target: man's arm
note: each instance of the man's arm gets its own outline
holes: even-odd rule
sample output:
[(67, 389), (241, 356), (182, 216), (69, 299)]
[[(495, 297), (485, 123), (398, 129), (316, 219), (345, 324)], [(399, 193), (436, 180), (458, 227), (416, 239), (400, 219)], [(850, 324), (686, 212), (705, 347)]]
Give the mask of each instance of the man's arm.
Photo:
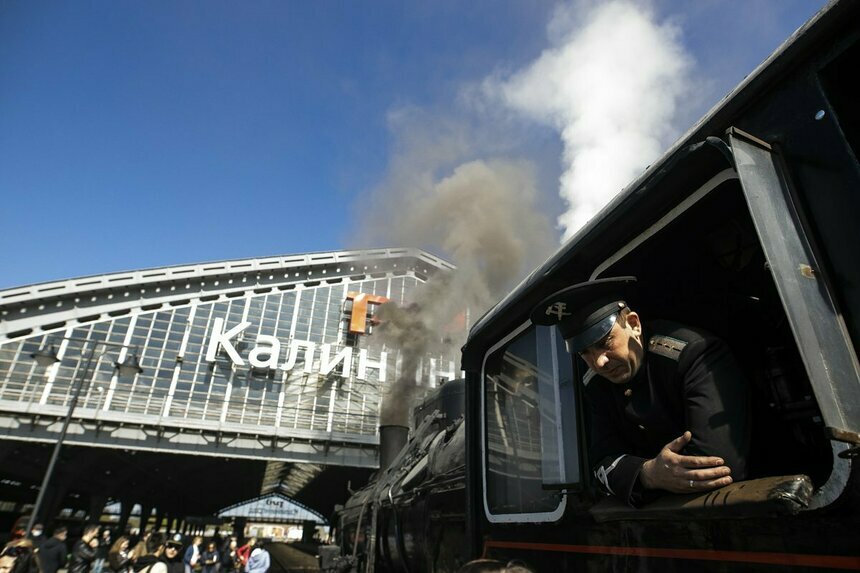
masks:
[(723, 458), (735, 482), (746, 478), (750, 439), (749, 424), (749, 390), (747, 382), (728, 346), (722, 340), (711, 338), (693, 343), (681, 357), (678, 368), (683, 377), (683, 396), (687, 429), (692, 433), (692, 439), (683, 452), (695, 456), (717, 456)]
[(733, 481), (730, 475), (730, 470), (721, 458), (706, 456), (688, 456), (680, 454), (691, 439), (691, 433), (687, 430), (683, 435), (666, 445), (656, 457), (644, 462), (638, 477), (643, 487), (652, 490), (663, 490), (676, 493), (690, 493), (709, 490), (728, 485)]
[(685, 433), (665, 446), (655, 458), (646, 462), (640, 474), (640, 481), (645, 488), (681, 493), (712, 490), (746, 478), (746, 465), (749, 447), (749, 426), (748, 419), (749, 399), (747, 383), (728, 346), (721, 340), (707, 336), (697, 336), (687, 345), (679, 358), (678, 374), (681, 378)]
[(93, 541), (88, 542), (84, 542), (81, 540), (77, 547), (78, 551), (78, 555), (84, 562), (89, 563), (95, 559), (96, 552), (94, 548), (89, 544)]

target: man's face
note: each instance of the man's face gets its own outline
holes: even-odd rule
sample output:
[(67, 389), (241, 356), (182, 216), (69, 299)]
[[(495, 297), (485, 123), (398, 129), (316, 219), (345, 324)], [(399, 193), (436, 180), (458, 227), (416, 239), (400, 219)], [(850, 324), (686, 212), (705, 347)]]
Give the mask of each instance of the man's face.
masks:
[(625, 318), (619, 317), (607, 336), (579, 353), (588, 366), (597, 374), (617, 384), (627, 383), (635, 376), (642, 363), (643, 351), (641, 340), (641, 326), (638, 315), (634, 312), (630, 312)]

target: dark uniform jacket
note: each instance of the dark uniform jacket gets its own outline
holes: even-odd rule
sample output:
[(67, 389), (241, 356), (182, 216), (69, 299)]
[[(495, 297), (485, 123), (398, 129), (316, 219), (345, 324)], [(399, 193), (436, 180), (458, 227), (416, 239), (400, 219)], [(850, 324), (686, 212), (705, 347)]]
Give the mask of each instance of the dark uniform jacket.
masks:
[(693, 438), (681, 454), (720, 456), (731, 470), (734, 481), (746, 479), (749, 442), (748, 422), (749, 394), (745, 379), (729, 349), (723, 341), (705, 332), (666, 321), (652, 321), (650, 332), (643, 332), (645, 351), (642, 365), (634, 378), (626, 384), (615, 384), (589, 370), (585, 377), (587, 399), (591, 420), (590, 453), (595, 475), (607, 492), (634, 506), (646, 501), (654, 494), (644, 491), (638, 479), (643, 463), (657, 455), (664, 446), (689, 430)]

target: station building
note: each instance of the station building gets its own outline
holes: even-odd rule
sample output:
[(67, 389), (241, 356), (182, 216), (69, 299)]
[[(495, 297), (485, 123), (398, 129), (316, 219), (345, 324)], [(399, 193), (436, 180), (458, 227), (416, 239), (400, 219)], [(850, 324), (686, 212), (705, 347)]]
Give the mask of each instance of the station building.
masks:
[[(400, 352), (373, 336), (375, 309), (388, 300), (402, 305), (414, 302), (417, 287), (438, 273), (453, 272), (453, 265), (424, 251), (409, 248), (316, 253), (168, 267), (51, 282), (0, 291), (0, 511), (25, 512), (67, 415), (71, 412), (71, 423), (43, 513), (53, 515), (77, 501), (90, 517), (110, 500), (143, 507), (143, 514), (163, 519), (213, 513), (234, 503), (275, 492), (297, 499), (315, 482), (317, 492), (301, 501), (324, 515), (333, 502), (332, 488), (354, 479), (359, 481), (377, 466), (379, 408), (387, 386), (403, 374)], [(431, 387), (458, 374), (456, 356), (427, 355), (415, 374)]]

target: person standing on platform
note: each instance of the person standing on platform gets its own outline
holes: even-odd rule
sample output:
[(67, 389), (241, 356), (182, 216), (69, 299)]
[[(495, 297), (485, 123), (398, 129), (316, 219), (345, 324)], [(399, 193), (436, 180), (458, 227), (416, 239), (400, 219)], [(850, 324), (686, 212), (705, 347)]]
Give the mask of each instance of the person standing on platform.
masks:
[(227, 542), (221, 554), (221, 573), (234, 573), (240, 571), (242, 567), (242, 562), (237, 551), (239, 550), (237, 540), (234, 538), (230, 538)]
[(44, 526), (40, 523), (35, 523), (30, 532), (29, 537), (33, 544), (33, 546), (37, 552), (45, 541), (43, 534), (44, 530)]
[(202, 573), (217, 573), (217, 571), (220, 560), (219, 552), (217, 550), (216, 544), (214, 541), (210, 541), (207, 546), (201, 557)]
[(91, 568), (92, 573), (102, 573), (103, 570), (107, 561), (108, 554), (111, 548), (111, 532), (106, 528), (101, 532), (101, 536), (97, 538), (98, 544), (96, 548), (96, 555)]
[(52, 537), (46, 540), (42, 545), (39, 551), (39, 560), (41, 565), (42, 573), (55, 573), (66, 565), (68, 556), (68, 549), (65, 542), (67, 538), (67, 528), (63, 526), (59, 526), (54, 531)]
[(129, 538), (121, 535), (113, 545), (108, 553), (107, 561), (111, 570), (115, 573), (130, 573), (134, 557), (134, 550), (129, 551), (130, 542)]
[(167, 573), (184, 573), (184, 566), (182, 549), (183, 545), (181, 533), (169, 537), (165, 543), (164, 550), (161, 560), (164, 562), (167, 568)]
[(198, 536), (195, 536), (191, 545), (187, 548), (183, 557), (183, 561), (185, 566), (185, 573), (193, 573), (193, 571), (198, 570), (200, 562), (201, 552), (202, 537)]
[(240, 560), (241, 568), (245, 567), (247, 563), (253, 548), (257, 545), (257, 541), (256, 537), (251, 537), (246, 544), (241, 547), (237, 550), (237, 554)]
[(93, 524), (84, 527), (82, 537), (73, 545), (71, 561), (69, 567), (69, 573), (90, 573), (91, 567), (96, 557), (96, 551), (99, 542), (97, 538), (100, 526)]
[(137, 556), (132, 569), (134, 573), (167, 573), (167, 566), (163, 561), (163, 557), (165, 550), (164, 536), (158, 532), (154, 532), (148, 538), (146, 542), (146, 554)]
[(263, 541), (257, 541), (255, 546), (252, 550), (245, 568), (245, 573), (267, 573), (270, 567), (271, 562), (269, 553), (263, 546)]
[(130, 538), (130, 544), (133, 544), (133, 548), (131, 552), (134, 553), (133, 562), (148, 554), (149, 553), (148, 546), (148, 540), (152, 533), (151, 531), (145, 531), (135, 540), (134, 538)]
[(20, 537), (9, 542), (0, 553), (0, 571), (12, 573), (39, 573), (39, 565), (36, 554), (36, 551), (31, 540), (23, 537)]

